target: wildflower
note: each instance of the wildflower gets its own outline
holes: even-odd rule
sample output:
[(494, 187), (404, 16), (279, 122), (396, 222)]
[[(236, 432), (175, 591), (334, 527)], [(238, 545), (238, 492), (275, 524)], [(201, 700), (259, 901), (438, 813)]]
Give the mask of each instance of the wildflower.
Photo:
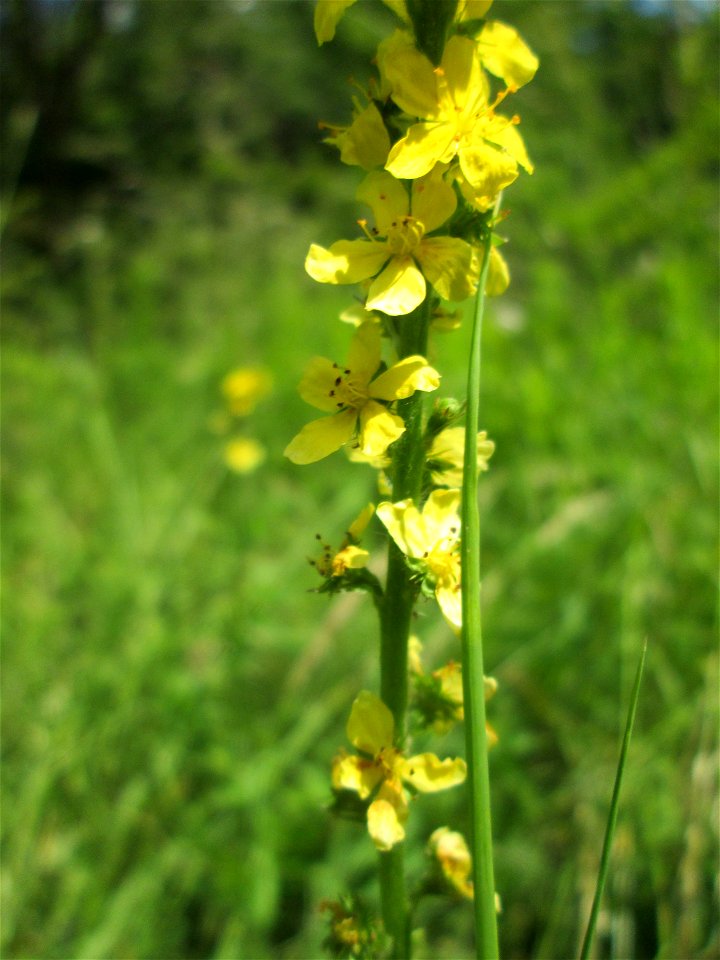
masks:
[[(465, 427), (449, 427), (440, 431), (433, 439), (427, 453), (428, 466), (431, 472), (431, 480), (435, 486), (458, 487), (462, 486), (465, 439)], [(495, 449), (495, 443), (487, 438), (486, 430), (477, 434), (477, 465), (480, 472), (488, 470), (488, 461)]]
[(320, 903), (320, 911), (328, 914), (328, 933), (323, 943), (330, 956), (338, 958), (352, 958), (352, 960), (369, 960), (385, 954), (388, 944), (382, 921), (371, 913), (360, 898), (354, 895), (344, 895), (338, 901), (325, 900)]
[(310, 363), (298, 389), (302, 398), (318, 409), (334, 413), (307, 424), (285, 449), (285, 456), (295, 463), (306, 464), (322, 459), (353, 439), (365, 455), (373, 457), (381, 455), (406, 430), (402, 419), (388, 410), (385, 404), (412, 395), (416, 390), (431, 391), (439, 386), (439, 374), (421, 357), (416, 355), (405, 358), (375, 377), (381, 358), (381, 334), (377, 324), (365, 323), (359, 327), (353, 338), (346, 366), (342, 367), (326, 358), (316, 357)]
[(332, 771), (333, 789), (354, 791), (363, 799), (374, 796), (367, 810), (368, 830), (377, 848), (386, 852), (405, 837), (404, 825), (408, 816), (409, 797), (403, 785), (408, 784), (419, 792), (434, 792), (452, 787), (465, 779), (466, 766), (462, 758), (441, 760), (433, 754), (427, 753), (407, 758), (394, 745), (394, 720), (391, 712), (379, 698), (369, 691), (362, 691), (353, 704), (347, 727), (347, 737), (362, 756), (348, 755), (343, 751), (335, 758)]
[(495, 113), (495, 107), (505, 94), (490, 102), (489, 83), (483, 71), (480, 49), (474, 40), (455, 35), (446, 44), (441, 63), (437, 68), (422, 54), (401, 38), (402, 30), (394, 35), (382, 44), (378, 54), (380, 67), (392, 89), (392, 98), (409, 116), (421, 118), (421, 122), (412, 124), (404, 137), (395, 144), (388, 157), (386, 169), (396, 177), (413, 179), (427, 174), (436, 163), (449, 163), (457, 156), (463, 174), (479, 195), (492, 197), (517, 178), (518, 163), (531, 173), (532, 168), (521, 137), (516, 128), (517, 118), (508, 118)]
[(400, 549), (417, 569), (434, 593), (443, 614), (450, 625), (459, 630), (462, 624), (461, 603), (460, 558), (458, 549), (460, 534), (460, 519), (458, 515), (461, 494), (459, 489), (433, 490), (420, 512), (411, 498), (394, 503), (384, 502), (377, 507), (377, 514)]
[(457, 893), (468, 899), (473, 899), (474, 895), (473, 884), (470, 876), (472, 869), (472, 859), (466, 842), (461, 833), (451, 830), (447, 827), (441, 827), (434, 831), (430, 837), (429, 842), (430, 852), (436, 859), (444, 878)]
[(245, 416), (251, 413), (260, 399), (272, 390), (272, 376), (268, 371), (260, 367), (239, 367), (229, 372), (222, 381), (221, 388), (228, 409), (233, 416)]
[(341, 161), (349, 165), (358, 165), (367, 170), (384, 166), (391, 145), (390, 138), (380, 113), (375, 103), (371, 102), (364, 108), (355, 100), (354, 118), (349, 127), (335, 127), (324, 123), (320, 125), (329, 130), (330, 134), (324, 141), (339, 147)]
[[(440, 296), (450, 300), (462, 300), (475, 292), (478, 274), (478, 263), (472, 247), (465, 241), (455, 237), (427, 235), (440, 227), (456, 211), (457, 199), (452, 187), (442, 180), (442, 169), (438, 169), (413, 183), (410, 198), (402, 184), (386, 171), (371, 172), (360, 185), (356, 196), (373, 210), (376, 225), (365, 239), (336, 242), (328, 249), (312, 244), (305, 262), (307, 273), (318, 282), (338, 284), (355, 283), (374, 277), (368, 291), (366, 310), (379, 310), (394, 316), (411, 313), (425, 298), (427, 278)], [(360, 221), (361, 226), (366, 227), (366, 221)]]
[[(409, 664), (414, 683), (415, 697), (415, 708), (422, 719), (423, 726), (430, 728), (438, 735), (442, 735), (450, 731), (456, 723), (464, 720), (464, 698), (462, 676), (462, 666), (459, 662), (452, 660), (428, 675), (424, 671), (422, 660), (422, 645), (417, 638), (411, 636), (409, 650)], [(484, 676), (484, 698), (486, 702), (493, 697), (497, 690), (497, 681), (492, 677)], [(498, 743), (498, 737), (494, 729), (486, 721), (486, 731), (489, 748)]]
[[(365, 530), (375, 511), (374, 504), (370, 503), (361, 512), (349, 527), (339, 550), (333, 556), (330, 545), (322, 544), (322, 553), (320, 557), (309, 561), (323, 577), (341, 577), (350, 569), (358, 569), (364, 567), (369, 556), (369, 552), (358, 545)], [(321, 540), (320, 534), (316, 539)]]
[(251, 438), (237, 437), (227, 442), (225, 446), (224, 455), (227, 466), (236, 473), (245, 474), (252, 473), (266, 459), (266, 450), (259, 442)]

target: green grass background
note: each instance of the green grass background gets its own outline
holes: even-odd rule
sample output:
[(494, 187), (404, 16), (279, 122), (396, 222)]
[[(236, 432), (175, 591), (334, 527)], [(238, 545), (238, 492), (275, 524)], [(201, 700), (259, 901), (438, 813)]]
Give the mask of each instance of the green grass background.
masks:
[[(356, 169), (341, 168), (332, 150), (317, 144), (316, 118), (342, 121), (348, 114), (347, 75), (368, 76), (367, 60), (392, 18), (364, 3), (348, 13), (334, 45), (316, 50), (309, 3), (158, 2), (137, 4), (92, 48), (71, 125), (56, 156), (105, 171), (106, 179), (84, 190), (31, 175), (38, 100), (10, 57), (4, 106), (6, 255), (3, 276), (3, 956), (21, 958), (316, 958), (322, 954), (321, 900), (351, 890), (375, 899), (374, 853), (364, 830), (328, 818), (329, 770), (353, 698), (361, 687), (377, 688), (377, 628), (367, 598), (318, 596), (308, 560), (317, 531), (334, 543), (373, 492), (373, 473), (336, 457), (302, 469), (288, 463), (281, 450), (312, 413), (297, 397), (295, 386), (311, 354), (343, 357), (350, 331), (336, 319), (349, 291), (312, 284), (301, 267), (308, 244), (354, 235)], [(709, 4), (497, 2), (495, 15), (516, 25), (542, 58), (538, 78), (515, 99), (536, 171), (507, 190), (511, 291), (490, 306), (484, 345), (483, 422), (498, 448), (482, 484), (486, 663), (501, 686), (489, 712), (501, 739), (491, 759), (503, 956), (561, 958), (575, 955), (592, 891), (630, 686), (643, 639), (650, 647), (597, 948), (601, 957), (717, 957), (717, 625), (715, 603), (717, 518), (717, 15)], [(211, 423), (225, 372), (250, 363), (271, 369), (276, 387), (242, 426), (268, 448), (267, 461), (250, 477), (229, 473)], [(473, 955), (468, 906), (437, 899), (422, 902), (417, 921), (427, 929), (421, 957), (460, 958)], [(416, 803), (407, 847), (410, 870), (422, 870), (424, 838), (438, 824), (467, 828), (464, 797), (458, 790)], [(434, 340), (432, 360), (443, 371), (443, 396), (462, 391), (468, 322), (459, 332)], [(459, 651), (429, 605), (417, 623), (433, 666)], [(463, 747), (458, 730), (431, 748), (450, 755)], [(59, 48), (75, 28), (66, 10), (54, 42)], [(369, 542), (381, 557), (381, 530), (373, 527)]]

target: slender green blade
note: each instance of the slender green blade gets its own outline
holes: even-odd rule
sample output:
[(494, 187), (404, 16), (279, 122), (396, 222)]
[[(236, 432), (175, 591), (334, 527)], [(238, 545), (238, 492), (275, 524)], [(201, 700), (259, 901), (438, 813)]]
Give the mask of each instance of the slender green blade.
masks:
[(490, 258), (491, 238), (490, 232), (486, 240), (478, 289), (468, 368), (466, 426), (462, 502), (462, 530), (461, 553), (462, 575), (462, 653), (465, 724), (471, 830), (470, 843), (473, 862), (476, 955), (483, 960), (496, 960), (499, 954), (495, 898), (487, 738), (485, 724), (484, 673), (480, 597), (480, 522), (477, 498), (477, 435), (479, 422), (482, 320), (484, 309), (484, 293)]
[(610, 853), (617, 819), (621, 786), (630, 741), (634, 724), (647, 649), (647, 639), (643, 645), (635, 677), (613, 790), (600, 863), (595, 893), (591, 911), (580, 954), (580, 960), (588, 960), (609, 867)]

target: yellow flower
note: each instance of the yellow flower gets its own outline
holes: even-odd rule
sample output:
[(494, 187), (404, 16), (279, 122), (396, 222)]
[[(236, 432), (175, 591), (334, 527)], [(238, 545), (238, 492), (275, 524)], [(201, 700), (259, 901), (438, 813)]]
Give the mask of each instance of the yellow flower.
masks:
[(411, 498), (396, 503), (384, 502), (377, 507), (377, 514), (400, 549), (409, 559), (413, 560), (433, 587), (437, 601), (445, 618), (452, 627), (459, 629), (462, 624), (461, 601), (461, 574), (458, 548), (460, 535), (460, 519), (458, 515), (461, 493), (458, 489), (432, 491), (420, 513)]
[[(465, 441), (465, 427), (447, 427), (434, 437), (427, 454), (427, 458), (431, 471), (431, 481), (435, 486), (461, 487), (463, 479), (463, 465)], [(477, 434), (477, 458), (478, 470), (482, 472), (488, 469), (488, 461), (495, 449), (495, 443), (487, 438), (486, 430)]]
[(225, 446), (224, 455), (227, 466), (234, 471), (241, 474), (247, 474), (252, 472), (266, 459), (266, 450), (260, 443), (251, 438), (238, 437), (229, 441)]
[(413, 179), (427, 174), (436, 163), (449, 163), (457, 156), (463, 174), (478, 195), (492, 197), (518, 177), (518, 163), (531, 173), (532, 168), (521, 137), (516, 128), (517, 119), (498, 115), (489, 99), (489, 83), (483, 71), (480, 49), (477, 43), (469, 38), (454, 36), (447, 42), (440, 67), (436, 67), (398, 32), (381, 46), (378, 55), (380, 68), (392, 90), (392, 98), (409, 116), (421, 118), (421, 122), (411, 125), (406, 135), (395, 144), (388, 157), (386, 169), (398, 178)]
[(332, 785), (335, 790), (352, 790), (364, 799), (374, 795), (367, 812), (368, 830), (377, 848), (383, 851), (389, 850), (405, 836), (404, 824), (408, 816), (409, 797), (402, 784), (408, 784), (420, 792), (433, 792), (449, 788), (464, 781), (466, 773), (466, 764), (461, 758), (441, 760), (433, 754), (427, 753), (407, 758), (394, 746), (394, 719), (388, 707), (375, 695), (368, 691), (362, 691), (353, 704), (347, 727), (347, 737), (363, 756), (348, 755), (342, 751), (334, 760), (332, 771)]
[(447, 827), (441, 827), (434, 831), (429, 840), (430, 852), (437, 860), (444, 877), (456, 892), (468, 899), (473, 899), (474, 895), (473, 884), (470, 878), (472, 867), (472, 859), (464, 837), (458, 832), (452, 831)]
[(427, 278), (440, 296), (450, 300), (461, 300), (475, 293), (478, 274), (478, 263), (472, 247), (460, 238), (427, 235), (441, 226), (455, 211), (457, 200), (453, 188), (443, 180), (440, 168), (413, 183), (410, 197), (401, 183), (385, 171), (376, 171), (369, 174), (359, 187), (357, 197), (373, 209), (376, 225), (367, 239), (336, 242), (328, 249), (312, 244), (305, 262), (307, 273), (318, 282), (338, 284), (354, 283), (375, 277), (369, 288), (366, 304), (367, 310), (379, 310), (394, 316), (411, 313), (425, 298)]
[[(348, 569), (358, 569), (365, 566), (369, 555), (368, 551), (358, 546), (364, 532), (375, 511), (375, 504), (369, 503), (349, 527), (339, 550), (333, 556), (330, 544), (323, 544), (321, 556), (309, 561), (323, 577), (342, 577)], [(316, 539), (320, 540), (322, 536), (318, 534)]]
[(308, 423), (285, 449), (284, 453), (293, 463), (308, 464), (324, 458), (352, 439), (366, 456), (380, 456), (406, 430), (402, 419), (389, 411), (385, 403), (408, 397), (417, 390), (432, 391), (439, 386), (439, 374), (420, 356), (408, 356), (375, 377), (381, 361), (381, 333), (377, 324), (365, 323), (359, 327), (353, 338), (346, 366), (341, 366), (326, 358), (316, 357), (310, 362), (299, 388), (301, 397), (315, 407), (333, 414)]
[[(422, 643), (415, 637), (410, 637), (409, 652), (409, 669), (415, 676), (416, 698), (420, 695), (420, 711), (426, 726), (431, 726), (434, 732), (440, 735), (447, 733), (457, 723), (464, 720), (464, 697), (462, 677), (462, 666), (459, 662), (452, 660), (445, 665), (433, 671), (428, 685), (422, 662)], [(498, 683), (493, 677), (484, 676), (484, 698), (486, 702), (492, 698), (497, 691)], [(486, 721), (486, 731), (489, 748), (498, 743), (498, 737), (494, 729)]]
[(384, 166), (391, 145), (390, 138), (377, 106), (371, 101), (364, 109), (355, 99), (355, 115), (350, 127), (336, 127), (323, 123), (321, 127), (330, 130), (330, 134), (324, 141), (339, 147), (341, 161), (349, 165), (358, 165), (367, 170)]
[(264, 397), (272, 388), (272, 376), (268, 371), (260, 367), (239, 367), (229, 372), (224, 378), (220, 386), (230, 413), (236, 416), (245, 416), (253, 411), (258, 401)]

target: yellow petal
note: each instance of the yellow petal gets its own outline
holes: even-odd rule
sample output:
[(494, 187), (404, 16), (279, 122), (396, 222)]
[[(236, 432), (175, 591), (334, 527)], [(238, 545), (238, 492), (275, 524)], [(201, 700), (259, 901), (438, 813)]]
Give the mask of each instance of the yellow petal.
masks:
[(238, 473), (245, 474), (253, 472), (266, 458), (266, 450), (261, 444), (252, 438), (238, 437), (228, 442), (225, 447), (225, 461), (229, 468)]
[(380, 364), (381, 356), (381, 334), (379, 325), (371, 322), (366, 322), (359, 326), (352, 338), (347, 358), (347, 369), (351, 370), (353, 382), (367, 385)]
[(335, 34), (336, 26), (348, 7), (353, 4), (356, 0), (317, 0), (314, 15), (314, 28), (318, 44), (321, 45), (326, 42), (332, 40)]
[(363, 799), (370, 795), (382, 778), (382, 769), (371, 761), (355, 756), (348, 756), (342, 751), (333, 760), (331, 776), (332, 787), (336, 790), (350, 790), (358, 793)]
[(362, 408), (360, 412), (360, 435), (359, 439), (361, 450), (364, 455), (372, 458), (381, 456), (402, 434), (406, 430), (402, 418), (389, 412), (386, 407), (370, 399)]
[(303, 400), (321, 410), (329, 412), (337, 412), (337, 398), (329, 395), (334, 388), (338, 372), (337, 366), (329, 359), (322, 357), (314, 357), (307, 365), (302, 379), (298, 387), (299, 393)]
[(534, 167), (528, 156), (524, 142), (515, 123), (508, 122), (504, 124), (499, 121), (508, 119), (496, 115), (492, 124), (485, 128), (484, 133), (485, 138), (503, 147), (528, 173), (533, 174)]
[(388, 156), (385, 167), (394, 176), (401, 179), (414, 179), (429, 173), (437, 162), (448, 162), (454, 157), (457, 147), (455, 139), (456, 125), (445, 121), (438, 122), (416, 123), (410, 127), (405, 137), (396, 142)]
[(433, 676), (440, 681), (441, 692), (445, 698), (462, 707), (464, 698), (463, 691), (462, 671), (461, 664), (455, 661), (452, 661), (433, 672)]
[(349, 241), (343, 240), (333, 243), (329, 249), (315, 244), (311, 245), (305, 261), (306, 272), (315, 280), (323, 283), (346, 284), (359, 282), (376, 274), (389, 257), (384, 242), (358, 239)]
[(383, 748), (392, 748), (394, 733), (394, 722), (392, 714), (388, 707), (374, 694), (368, 691), (362, 691), (357, 697), (353, 704), (347, 726), (347, 736), (351, 743), (358, 749), (374, 757), (378, 755)]
[(297, 464), (308, 464), (322, 459), (338, 449), (354, 435), (357, 418), (357, 411), (350, 409), (329, 417), (320, 418), (307, 424), (295, 437), (285, 449), (284, 455)]
[(358, 542), (367, 527), (375, 512), (375, 504), (369, 503), (360, 513), (349, 527), (347, 533), (351, 542)]
[(472, 248), (467, 242), (458, 238), (446, 237), (425, 237), (415, 253), (427, 278), (436, 290), (444, 299), (456, 301), (464, 299), (475, 293), (478, 277), (478, 264)]
[(341, 161), (350, 165), (358, 165), (368, 170), (384, 165), (391, 145), (389, 135), (376, 104), (372, 101), (368, 106), (358, 113), (349, 128), (331, 140), (339, 147)]
[(440, 374), (433, 368), (429, 366), (424, 358), (420, 356), (409, 356), (395, 364), (379, 376), (370, 384), (369, 391), (372, 397), (389, 401), (408, 397), (417, 390), (430, 391), (437, 389), (440, 383)]
[(396, 256), (391, 259), (387, 266), (373, 282), (370, 287), (365, 307), (370, 310), (376, 309), (392, 316), (405, 315), (412, 312), (425, 298), (426, 292), (425, 279), (411, 257)]
[(240, 367), (229, 372), (224, 378), (220, 386), (230, 412), (237, 416), (244, 416), (252, 412), (258, 401), (272, 389), (272, 378), (269, 372), (262, 368), (252, 367)]
[(436, 490), (432, 492), (424, 504), (422, 512), (422, 520), (428, 545), (426, 549), (430, 549), (440, 541), (456, 542), (459, 536), (460, 523), (459, 512), (461, 500), (461, 491), (456, 488), (446, 490)]
[(403, 764), (402, 777), (404, 781), (410, 783), (421, 792), (434, 792), (450, 788), (464, 781), (466, 776), (466, 764), (462, 758), (441, 760), (432, 753), (426, 753), (406, 759)]
[(469, 142), (465, 143), (459, 157), (461, 170), (476, 196), (476, 203), (482, 208), (486, 207), (498, 193), (518, 177), (517, 163), (509, 153), (497, 148), (478, 137)]
[(458, 580), (448, 578), (437, 583), (435, 592), (438, 603), (442, 613), (449, 625), (457, 631), (462, 628), (462, 604), (460, 584)]
[(405, 831), (400, 821), (396, 808), (387, 799), (376, 799), (369, 807), (367, 813), (368, 831), (377, 849), (384, 852), (391, 850), (396, 844), (404, 839)]
[(470, 877), (472, 866), (471, 856), (464, 838), (460, 833), (452, 831), (445, 827), (437, 829), (431, 836), (429, 843), (431, 851), (435, 854), (445, 877), (456, 890), (463, 896), (469, 899), (473, 899), (473, 886)]
[(439, 118), (441, 111), (438, 95), (437, 76), (430, 60), (417, 50), (408, 32), (398, 30), (389, 38), (381, 43), (378, 49), (378, 66), (385, 83), (389, 88), (392, 98), (402, 110), (412, 117), (420, 117), (430, 119)]
[(393, 222), (402, 219), (410, 212), (410, 201), (405, 188), (396, 178), (386, 171), (373, 171), (362, 181), (356, 193), (357, 199), (371, 207), (376, 225), (380, 236), (385, 236)]
[(493, 246), (490, 251), (490, 260), (486, 282), (485, 291), (488, 296), (498, 296), (505, 292), (509, 286), (510, 278), (508, 265), (501, 253)]
[(339, 577), (343, 575), (347, 569), (358, 569), (366, 566), (369, 555), (368, 551), (351, 544), (339, 551), (332, 559), (332, 576)]
[(424, 673), (421, 656), (422, 652), (422, 644), (419, 638), (414, 635), (409, 636), (408, 651), (408, 661), (410, 672), (421, 677)]
[(538, 59), (520, 37), (515, 29), (499, 21), (489, 21), (483, 28), (478, 39), (483, 65), (489, 72), (503, 80), (508, 87), (516, 89), (529, 82), (534, 76), (539, 64)]
[(407, 556), (413, 558), (422, 558), (424, 553), (429, 549), (424, 525), (420, 514), (411, 498), (394, 503), (386, 501), (378, 505), (377, 515), (401, 551)]
[(446, 44), (441, 63), (443, 80), (449, 91), (448, 114), (450, 109), (459, 117), (470, 118), (479, 113), (488, 101), (489, 84), (483, 72), (479, 52), (475, 41), (465, 37), (453, 36)]
[(457, 206), (457, 198), (454, 189), (442, 179), (443, 166), (436, 166), (431, 173), (413, 182), (411, 208), (412, 215), (422, 223), (427, 234), (436, 229), (452, 216)]

